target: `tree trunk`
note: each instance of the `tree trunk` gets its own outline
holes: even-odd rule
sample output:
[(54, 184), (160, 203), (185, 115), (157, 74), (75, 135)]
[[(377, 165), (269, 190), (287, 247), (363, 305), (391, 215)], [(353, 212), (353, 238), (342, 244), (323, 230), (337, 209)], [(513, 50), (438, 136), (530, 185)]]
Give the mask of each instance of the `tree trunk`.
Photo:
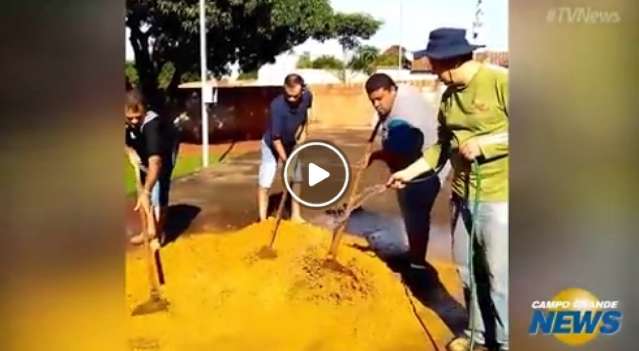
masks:
[(170, 82), (167, 88), (166, 93), (167, 97), (172, 105), (177, 105), (177, 99), (179, 96), (179, 89), (178, 87), (181, 82), (181, 77), (185, 71), (182, 65), (177, 62), (177, 59), (174, 63), (174, 68), (175, 70), (173, 74)]
[(149, 35), (140, 31), (139, 23), (129, 24), (130, 31), (130, 40), (135, 56), (135, 65), (139, 78), (139, 87), (147, 100), (147, 104), (153, 109), (159, 111), (163, 109), (163, 100), (158, 87), (158, 81), (159, 69), (154, 65), (149, 53)]

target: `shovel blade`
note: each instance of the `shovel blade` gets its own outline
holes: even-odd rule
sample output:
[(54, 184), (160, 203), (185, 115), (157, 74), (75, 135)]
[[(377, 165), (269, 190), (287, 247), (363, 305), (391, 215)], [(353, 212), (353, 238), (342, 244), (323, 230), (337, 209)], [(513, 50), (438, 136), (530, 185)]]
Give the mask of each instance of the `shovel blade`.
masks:
[(262, 259), (275, 259), (277, 256), (275, 249), (269, 246), (264, 246), (257, 252), (257, 256)]
[(168, 311), (169, 302), (167, 300), (157, 296), (152, 295), (150, 299), (146, 301), (135, 307), (132, 312), (132, 316), (136, 316), (141, 315), (150, 314), (158, 312)]

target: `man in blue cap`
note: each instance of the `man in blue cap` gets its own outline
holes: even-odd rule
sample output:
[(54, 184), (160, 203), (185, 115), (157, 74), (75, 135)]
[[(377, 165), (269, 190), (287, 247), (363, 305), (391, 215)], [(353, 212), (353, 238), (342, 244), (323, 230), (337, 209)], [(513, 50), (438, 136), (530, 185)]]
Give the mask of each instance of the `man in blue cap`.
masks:
[[(447, 345), (448, 351), (465, 351), (471, 348), (470, 336), (474, 335), (474, 350), (487, 350), (487, 330), (494, 328), (496, 342), (500, 350), (509, 350), (508, 335), (508, 166), (508, 81), (507, 72), (504, 68), (483, 64), (473, 60), (473, 51), (479, 47), (468, 43), (465, 29), (441, 28), (431, 32), (426, 50), (415, 52), (415, 58), (428, 57), (434, 71), (448, 87), (443, 95), (438, 115), (438, 142), (425, 150), (422, 157), (407, 167), (393, 174), (388, 181), (389, 185), (400, 189), (406, 187), (412, 180), (425, 172), (436, 168), (443, 160), (450, 159), (454, 172), (452, 185), (451, 216), (453, 243), (453, 255), (465, 289), (466, 302), (470, 315), (469, 326), (464, 335), (455, 338)], [(470, 284), (469, 258), (470, 234), (473, 229), (476, 235), (474, 245), (488, 275), (488, 284)], [(489, 301), (478, 302), (477, 295), (490, 297)], [(476, 160), (479, 167), (472, 166)], [(477, 214), (475, 210), (475, 201), (477, 201)], [(481, 186), (477, 181), (481, 176)], [(491, 311), (484, 315), (481, 311)]]

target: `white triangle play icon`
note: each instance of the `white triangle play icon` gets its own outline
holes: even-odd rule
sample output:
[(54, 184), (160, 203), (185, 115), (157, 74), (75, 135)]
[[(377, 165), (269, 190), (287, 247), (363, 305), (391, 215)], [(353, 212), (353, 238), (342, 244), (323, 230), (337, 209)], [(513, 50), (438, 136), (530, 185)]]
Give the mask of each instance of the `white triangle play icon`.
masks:
[(311, 162), (308, 166), (308, 184), (311, 188), (312, 187), (321, 182), (330, 176), (330, 173), (324, 169)]

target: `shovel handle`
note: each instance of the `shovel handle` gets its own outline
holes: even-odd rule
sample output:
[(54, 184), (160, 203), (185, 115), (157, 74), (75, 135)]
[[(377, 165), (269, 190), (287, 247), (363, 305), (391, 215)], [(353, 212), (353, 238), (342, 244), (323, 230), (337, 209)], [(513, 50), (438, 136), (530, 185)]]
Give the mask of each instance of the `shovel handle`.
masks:
[[(151, 295), (159, 295), (159, 285), (158, 278), (161, 283), (164, 283), (164, 279), (163, 272), (157, 268), (161, 264), (159, 256), (159, 253), (155, 254), (153, 249), (151, 246), (151, 239), (149, 233), (150, 226), (153, 232), (157, 235), (152, 210), (148, 211), (144, 209), (140, 209), (142, 212), (142, 230), (144, 237), (144, 246), (148, 276), (151, 291)], [(140, 173), (141, 170), (139, 165), (133, 165), (138, 192), (142, 187), (142, 183)]]
[(273, 248), (274, 243), (276, 239), (278, 229), (281, 222), (284, 207), (288, 197), (288, 192), (285, 188), (282, 195), (282, 196), (280, 200), (276, 214), (276, 219), (274, 227), (271, 234), (271, 239), (269, 245), (270, 248)]
[[(366, 164), (362, 164), (360, 169), (358, 169), (353, 180), (353, 182), (350, 188), (347, 202), (346, 213), (350, 212), (354, 198), (357, 193), (362, 176), (366, 168)], [(337, 255), (337, 252), (343, 233), (347, 221), (343, 221), (334, 231), (329, 251), (329, 258), (335, 259)], [(368, 159), (372, 153), (375, 138), (382, 123), (382, 119), (378, 119), (378, 120), (368, 140), (363, 160), (368, 163)]]

